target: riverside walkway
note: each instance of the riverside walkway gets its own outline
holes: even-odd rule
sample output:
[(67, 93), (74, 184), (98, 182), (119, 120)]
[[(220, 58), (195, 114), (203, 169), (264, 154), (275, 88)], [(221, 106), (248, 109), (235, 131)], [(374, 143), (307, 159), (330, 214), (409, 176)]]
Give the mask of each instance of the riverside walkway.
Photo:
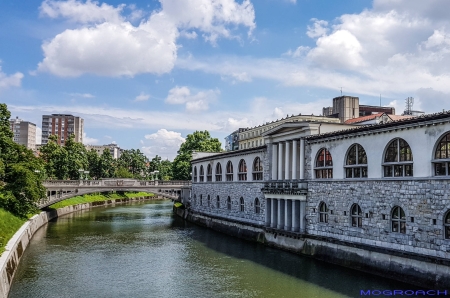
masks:
[(38, 202), (38, 207), (41, 209), (51, 205), (55, 203), (75, 196), (99, 192), (116, 191), (139, 191), (150, 192), (173, 199), (177, 199), (181, 194), (183, 189), (186, 191), (190, 191), (191, 181), (178, 180), (166, 181), (159, 180), (153, 181), (147, 181), (131, 179), (105, 179), (101, 180), (49, 180), (42, 182), (47, 191), (47, 196)]

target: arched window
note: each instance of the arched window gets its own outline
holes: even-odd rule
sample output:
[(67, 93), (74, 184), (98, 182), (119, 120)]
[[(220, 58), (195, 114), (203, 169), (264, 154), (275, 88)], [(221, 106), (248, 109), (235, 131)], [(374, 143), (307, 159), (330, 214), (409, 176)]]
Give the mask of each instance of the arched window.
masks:
[(351, 222), (353, 227), (361, 227), (362, 225), (362, 212), (360, 206), (357, 204), (353, 204), (351, 208)]
[(218, 195), (216, 198), (216, 208), (219, 209), (220, 207), (220, 199)]
[(408, 143), (404, 139), (398, 138), (391, 141), (387, 146), (383, 165), (384, 169), (384, 177), (394, 177), (413, 176), (413, 157), (411, 149)]
[(346, 178), (367, 178), (367, 156), (365, 151), (363, 147), (359, 144), (355, 144), (350, 147), (347, 155), (345, 168), (346, 172)]
[(202, 195), (200, 195), (200, 205), (201, 207), (203, 202), (202, 201)]
[(247, 168), (246, 163), (244, 159), (241, 159), (239, 163), (238, 180), (241, 181), (246, 181), (247, 179)]
[(258, 198), (256, 198), (254, 204), (255, 208), (255, 212), (256, 214), (260, 214), (260, 202)]
[(228, 161), (226, 168), (226, 181), (233, 181), (233, 165), (231, 161)]
[(263, 180), (263, 168), (261, 160), (259, 157), (256, 157), (253, 163), (253, 180)]
[(446, 176), (450, 175), (450, 133), (448, 133), (442, 137), (439, 142), (436, 148), (435, 154), (433, 164), (434, 162), (434, 172), (435, 176)]
[(230, 210), (231, 210), (231, 199), (228, 195), (227, 202), (227, 209)]
[(242, 196), (240, 199), (240, 212), (244, 212), (244, 200)]
[(200, 178), (200, 182), (204, 182), (204, 169), (202, 164), (200, 167), (200, 175), (199, 173)]
[(194, 170), (194, 182), (198, 182), (197, 168), (195, 165)]
[(446, 215), (444, 217), (444, 231), (445, 239), (450, 239), (450, 211), (447, 211)]
[(208, 164), (207, 169), (207, 181), (210, 182), (212, 181), (212, 168), (211, 164)]
[(325, 202), (321, 202), (319, 206), (319, 222), (322, 222), (327, 223), (328, 221), (328, 210), (327, 206)]
[(207, 206), (210, 207), (211, 205), (211, 199), (209, 194), (207, 197)]
[(391, 220), (392, 232), (396, 232), (405, 234), (406, 232), (406, 218), (404, 210), (400, 207), (399, 206), (395, 206), (392, 210), (391, 216)]
[(316, 178), (322, 178), (324, 179), (333, 177), (333, 167), (332, 158), (330, 153), (326, 148), (322, 148), (319, 152), (316, 159), (315, 168), (315, 174)]
[(218, 181), (222, 181), (222, 168), (220, 163), (217, 163), (216, 167), (215, 180)]

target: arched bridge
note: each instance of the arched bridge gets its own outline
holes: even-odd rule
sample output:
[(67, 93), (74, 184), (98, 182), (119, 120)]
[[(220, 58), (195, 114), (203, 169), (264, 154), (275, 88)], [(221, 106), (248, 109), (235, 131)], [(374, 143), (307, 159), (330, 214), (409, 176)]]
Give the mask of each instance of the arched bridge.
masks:
[(47, 197), (40, 200), (37, 206), (41, 209), (51, 205), (55, 203), (75, 196), (98, 192), (117, 191), (140, 191), (149, 192), (164, 196), (175, 200), (181, 196), (189, 196), (191, 181), (178, 180), (168, 181), (164, 181), (160, 180), (156, 181), (148, 181), (129, 179), (106, 179), (104, 180), (52, 180), (44, 181), (43, 184), (47, 191)]

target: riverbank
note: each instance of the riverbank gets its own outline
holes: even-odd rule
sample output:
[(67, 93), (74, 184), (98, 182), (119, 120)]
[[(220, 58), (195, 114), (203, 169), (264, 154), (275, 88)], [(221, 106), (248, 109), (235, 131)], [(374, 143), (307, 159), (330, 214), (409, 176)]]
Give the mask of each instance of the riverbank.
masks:
[(28, 219), (20, 218), (1, 208), (0, 209), (0, 256), (4, 251), (7, 243), (17, 231)]
[(404, 282), (418, 286), (427, 287), (432, 289), (447, 288), (450, 283), (450, 270), (449, 261), (436, 258), (424, 258), (423, 256), (397, 252), (362, 244), (358, 245), (335, 241), (310, 235), (276, 230), (268, 228), (262, 225), (257, 225), (198, 212), (173, 206), (174, 213), (188, 221), (226, 234), (250, 241), (259, 242), (265, 245), (307, 256), (323, 261), (369, 273), (387, 278)]
[[(119, 204), (128, 202), (145, 200), (166, 199), (161, 196), (152, 194), (147, 194), (147, 196), (126, 197), (116, 198), (106, 198), (108, 200), (96, 201), (93, 196), (86, 196), (84, 200), (93, 200), (95, 201), (77, 204), (41, 212), (33, 216), (23, 224), (18, 229), (7, 243), (3, 253), (0, 256), (0, 298), (6, 298), (8, 295), (11, 283), (23, 253), (28, 245), (35, 232), (49, 221), (60, 216), (68, 214), (73, 212), (90, 209), (94, 207)], [(94, 196), (98, 199), (101, 199), (97, 196)], [(12, 226), (7, 229), (11, 230)]]

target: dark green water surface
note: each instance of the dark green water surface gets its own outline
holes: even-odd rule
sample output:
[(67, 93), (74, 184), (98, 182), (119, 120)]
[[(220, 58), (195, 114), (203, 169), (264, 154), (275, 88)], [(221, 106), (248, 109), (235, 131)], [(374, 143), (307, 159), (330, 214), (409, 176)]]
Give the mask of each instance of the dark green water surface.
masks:
[(329, 264), (231, 237), (187, 223), (172, 215), (172, 203), (168, 201), (156, 201), (113, 207), (99, 207), (89, 211), (78, 212), (61, 217), (40, 229), (33, 238), (22, 259), (13, 283), (9, 298), (43, 297), (234, 297), (360, 297), (360, 289), (412, 289), (412, 286)]

